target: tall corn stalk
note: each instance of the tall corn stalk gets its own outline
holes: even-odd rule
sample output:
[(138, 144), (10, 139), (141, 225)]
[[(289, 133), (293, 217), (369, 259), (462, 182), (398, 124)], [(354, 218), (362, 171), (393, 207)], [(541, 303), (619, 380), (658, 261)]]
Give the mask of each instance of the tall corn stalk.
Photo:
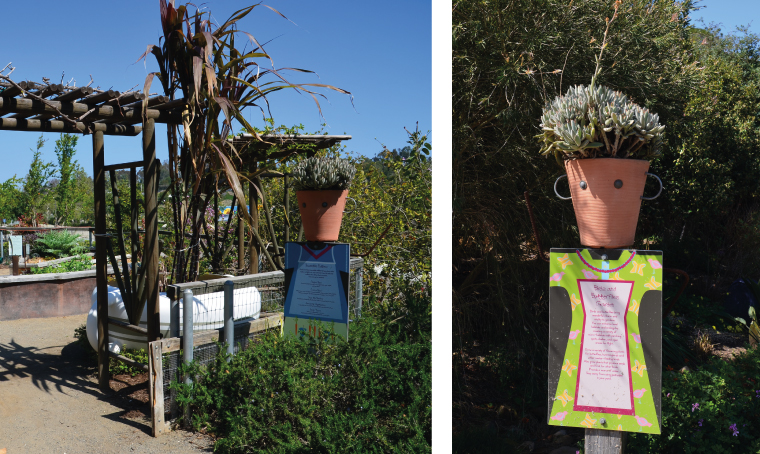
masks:
[[(252, 217), (246, 206), (242, 183), (252, 180), (291, 155), (279, 153), (276, 159), (267, 160), (268, 165), (249, 169), (250, 159), (262, 159), (246, 150), (237, 150), (227, 138), (233, 133), (233, 121), (237, 121), (245, 130), (261, 138), (241, 113), (245, 107), (256, 107), (270, 116), (268, 95), (284, 89), (291, 89), (311, 95), (321, 114), (318, 97), (326, 97), (313, 88), (328, 89), (350, 95), (348, 91), (330, 85), (290, 83), (282, 74), (286, 71), (309, 73), (313, 71), (295, 68), (274, 69), (273, 60), (254, 36), (237, 28), (237, 23), (258, 6), (264, 6), (285, 19), (284, 15), (272, 8), (260, 3), (238, 10), (218, 27), (210, 21), (210, 12), (196, 9), (191, 13), (186, 4), (176, 7), (174, 1), (159, 0), (163, 34), (158, 45), (150, 45), (138, 61), (153, 53), (161, 71), (146, 76), (144, 91), (148, 94), (154, 76), (159, 78), (165, 95), (173, 99), (184, 98), (186, 102), (181, 125), (167, 127), (171, 184), (160, 200), (170, 193), (176, 247), (172, 268), (173, 282), (178, 283), (192, 281), (196, 277), (201, 253), (200, 238), (205, 211), (216, 195), (231, 189), (238, 203), (238, 210), (247, 221), (247, 228), (253, 239), (258, 240), (258, 234), (252, 227)], [(277, 266), (264, 247), (263, 251), (272, 268)], [(189, 230), (189, 240), (183, 235)]]

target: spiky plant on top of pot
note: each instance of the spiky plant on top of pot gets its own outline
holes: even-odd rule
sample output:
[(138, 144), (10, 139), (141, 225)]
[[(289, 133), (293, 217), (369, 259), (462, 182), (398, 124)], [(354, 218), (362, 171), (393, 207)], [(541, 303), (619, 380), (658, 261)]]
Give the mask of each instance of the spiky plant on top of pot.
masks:
[(291, 172), (294, 179), (294, 184), (305, 237), (307, 241), (337, 241), (339, 235), (343, 212), (349, 187), (356, 171), (350, 161), (340, 158), (312, 157), (304, 160), (295, 165)]
[(659, 124), (659, 116), (629, 100), (625, 94), (595, 83), (601, 71), (600, 65), (610, 25), (616, 17), (620, 2), (616, 2), (614, 16), (608, 20), (600, 52), (596, 59), (597, 66), (589, 86), (575, 86), (545, 105), (541, 119), (542, 134), (536, 136), (542, 144), (540, 152), (544, 155), (554, 155), (558, 162), (566, 168), (568, 181), (578, 224), (581, 244), (596, 248), (628, 247), (633, 245), (641, 202), (643, 195), (650, 160), (660, 155), (664, 125)]

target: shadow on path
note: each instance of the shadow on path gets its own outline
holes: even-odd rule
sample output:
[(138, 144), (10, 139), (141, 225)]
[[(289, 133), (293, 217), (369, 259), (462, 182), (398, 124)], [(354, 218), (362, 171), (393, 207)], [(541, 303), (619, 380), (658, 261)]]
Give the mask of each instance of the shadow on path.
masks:
[(123, 417), (128, 411), (141, 410), (144, 415), (150, 414), (148, 403), (143, 403), (127, 397), (127, 393), (110, 390), (104, 393), (99, 390), (96, 378), (97, 364), (90, 353), (86, 351), (76, 342), (65, 345), (58, 354), (59, 345), (45, 348), (25, 347), (13, 339), (8, 343), (0, 343), (0, 384), (13, 380), (30, 379), (32, 384), (39, 390), (50, 394), (55, 392), (70, 395), (71, 391), (77, 391), (118, 408), (119, 410), (102, 417), (140, 430), (152, 436), (150, 419), (134, 420)]

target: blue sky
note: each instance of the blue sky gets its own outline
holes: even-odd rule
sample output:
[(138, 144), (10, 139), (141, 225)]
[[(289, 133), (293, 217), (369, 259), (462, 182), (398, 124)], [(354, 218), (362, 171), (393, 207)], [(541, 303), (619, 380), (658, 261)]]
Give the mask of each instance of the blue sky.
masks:
[[(300, 1), (270, 0), (265, 3), (283, 13), (292, 23), (260, 5), (239, 24), (239, 29), (251, 33), (261, 42), (272, 41), (264, 47), (272, 57), (276, 68), (295, 67), (313, 70), (319, 75), (294, 75), (287, 77), (294, 82), (331, 84), (353, 93), (353, 106), (348, 96), (326, 90), (327, 100), (320, 100), (324, 118), (320, 117), (317, 107), (308, 95), (280, 92), (270, 96), (271, 111), (277, 125), (304, 124), (306, 132), (317, 132), (326, 123), (324, 134), (350, 134), (354, 138), (346, 143), (348, 151), (373, 157), (382, 148), (381, 143), (391, 148), (404, 147), (407, 136), (403, 128), (413, 129), (418, 121), (420, 130), (431, 131), (431, 2), (395, 0), (376, 2), (341, 0)], [(63, 72), (65, 81), (75, 78), (77, 86), (86, 85), (92, 76), (94, 87), (125, 91), (137, 85), (141, 89), (147, 74), (157, 69), (150, 55), (146, 69), (143, 62), (135, 63), (148, 44), (158, 44), (161, 26), (158, 0), (135, 0), (127, 2), (85, 0), (73, 3), (45, 0), (35, 3), (33, 33), (27, 21), (4, 21), (4, 36), (14, 37), (12, 46), (5, 46), (0, 56), (0, 68), (11, 61), (15, 69), (12, 79), (40, 81), (44, 75), (59, 84)], [(0, 146), (0, 181), (26, 174), (38, 133), (2, 131)], [(141, 139), (106, 136), (106, 164), (141, 160)], [(233, 12), (254, 2), (210, 0), (202, 4), (219, 23)], [(82, 136), (76, 158), (89, 174), (92, 170), (90, 136)], [(24, 2), (3, 2), (3, 17), (28, 17), (30, 7)], [(157, 128), (158, 158), (167, 159), (165, 129), (160, 124)], [(42, 157), (55, 162), (54, 142), (60, 135), (49, 133)], [(247, 115), (253, 125), (263, 127), (260, 111), (249, 109)], [(151, 91), (161, 90), (156, 80)]]
[(720, 28), (724, 34), (736, 31), (737, 26), (745, 25), (750, 25), (750, 30), (756, 33), (760, 32), (760, 2), (757, 0), (702, 0), (695, 3), (702, 8), (691, 14), (692, 23), (696, 26), (701, 26), (698, 20), (703, 18), (705, 26), (713, 22), (717, 24), (722, 24)]

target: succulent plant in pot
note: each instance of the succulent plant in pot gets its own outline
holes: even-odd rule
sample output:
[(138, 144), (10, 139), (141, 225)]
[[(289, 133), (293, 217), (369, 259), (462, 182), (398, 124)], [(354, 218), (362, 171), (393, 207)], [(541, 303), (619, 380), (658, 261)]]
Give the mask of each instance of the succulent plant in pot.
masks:
[(572, 199), (582, 244), (593, 248), (611, 248), (633, 246), (641, 201), (655, 199), (642, 197), (647, 175), (652, 175), (662, 183), (657, 177), (649, 173), (649, 160), (660, 155), (664, 128), (659, 122), (659, 116), (631, 101), (626, 95), (596, 83), (609, 25), (617, 15), (617, 8), (612, 20), (608, 20), (601, 51), (597, 59), (597, 68), (589, 86), (572, 86), (565, 94), (554, 99), (545, 105), (541, 119), (542, 134), (537, 136), (542, 145), (541, 154), (554, 156), (568, 171), (555, 182), (555, 193), (559, 179), (567, 176), (571, 197), (558, 196), (563, 199)]
[(299, 210), (301, 214), (305, 237), (307, 241), (337, 241), (339, 234), (349, 186), (355, 174), (355, 168), (347, 159), (320, 157), (312, 157), (299, 162), (291, 171), (294, 181)]

